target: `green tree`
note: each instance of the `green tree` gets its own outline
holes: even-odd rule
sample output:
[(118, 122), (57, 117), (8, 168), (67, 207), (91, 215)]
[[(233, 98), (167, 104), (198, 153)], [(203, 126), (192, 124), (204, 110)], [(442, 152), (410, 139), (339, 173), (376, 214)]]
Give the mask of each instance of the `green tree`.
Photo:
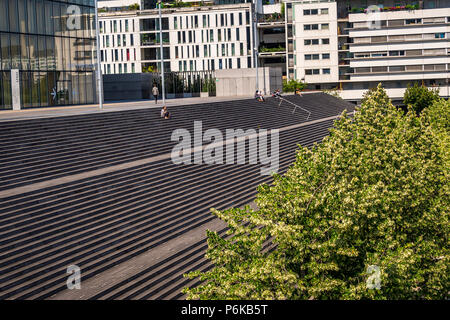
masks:
[(283, 83), (283, 92), (295, 92), (298, 88), (298, 90), (302, 90), (306, 87), (306, 83), (298, 80), (292, 79), (288, 80), (290, 81), (284, 80)]
[(140, 5), (137, 3), (133, 4), (132, 3), (129, 7), (129, 10), (138, 10), (140, 9)]
[(419, 86), (416, 82), (413, 86), (408, 85), (408, 87), (404, 94), (403, 102), (407, 106), (411, 105), (414, 111), (418, 114), (424, 109), (432, 105), (435, 101), (439, 99), (439, 89), (430, 89), (425, 86)]
[[(300, 147), (295, 162), (283, 176), (275, 175), (273, 185), (261, 185), (256, 199), (258, 210), (233, 208), (223, 211), (212, 210), (213, 214), (228, 223), (229, 231), (226, 238), (208, 230), (208, 247), (206, 257), (212, 261), (214, 267), (206, 272), (192, 272), (187, 277), (200, 279), (204, 282), (197, 287), (183, 289), (190, 299), (448, 299), (449, 267), (449, 175), (448, 148), (443, 148), (441, 139), (450, 140), (448, 116), (444, 119), (437, 117), (440, 112), (449, 113), (449, 102), (438, 102), (420, 117), (410, 110), (406, 115), (392, 104), (380, 84), (365, 100), (352, 117), (343, 114), (336, 122), (328, 137), (311, 149)], [(373, 275), (367, 274), (370, 266), (379, 267), (380, 289), (369, 289), (367, 283)]]

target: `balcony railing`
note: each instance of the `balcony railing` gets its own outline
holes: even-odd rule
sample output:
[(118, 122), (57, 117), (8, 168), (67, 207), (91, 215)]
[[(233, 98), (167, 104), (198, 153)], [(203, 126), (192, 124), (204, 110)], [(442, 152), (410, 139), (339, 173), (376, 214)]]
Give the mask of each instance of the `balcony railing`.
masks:
[(274, 47), (270, 47), (260, 46), (258, 50), (259, 50), (260, 53), (280, 52), (284, 52), (286, 51), (286, 47), (280, 46)]
[(258, 23), (262, 23), (279, 22), (284, 22), (284, 15), (281, 15), (281, 13), (273, 13), (271, 14), (258, 14)]
[[(416, 10), (420, 9), (420, 6), (417, 4), (413, 5), (400, 6), (384, 7), (379, 7), (379, 9), (381, 12), (400, 11), (405, 11), (405, 10), (409, 11)], [(366, 13), (368, 12), (368, 8), (364, 8), (357, 7), (350, 9), (350, 13)]]

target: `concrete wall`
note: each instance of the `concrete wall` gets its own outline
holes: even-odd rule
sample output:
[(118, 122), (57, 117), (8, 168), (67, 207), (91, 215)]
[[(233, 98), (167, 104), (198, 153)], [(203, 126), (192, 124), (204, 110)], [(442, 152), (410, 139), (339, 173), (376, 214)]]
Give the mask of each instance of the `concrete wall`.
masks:
[[(216, 70), (216, 96), (220, 97), (231, 96), (254, 95), (256, 88), (256, 68), (250, 68), (246, 69)], [(266, 68), (258, 68), (259, 90), (262, 90), (265, 95), (267, 95), (277, 89), (282, 89), (282, 68)]]
[(119, 74), (103, 75), (104, 99), (108, 101), (127, 100), (133, 100), (148, 99), (150, 96), (150, 87), (155, 79), (159, 83), (159, 78), (154, 78), (153, 74), (149, 73), (137, 73), (133, 74)]

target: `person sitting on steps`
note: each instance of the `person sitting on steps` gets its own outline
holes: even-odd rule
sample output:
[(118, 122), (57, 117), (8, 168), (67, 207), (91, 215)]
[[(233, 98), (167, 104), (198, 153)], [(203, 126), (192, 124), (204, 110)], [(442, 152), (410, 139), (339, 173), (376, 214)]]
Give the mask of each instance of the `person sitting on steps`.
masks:
[(169, 111), (168, 111), (166, 106), (162, 106), (164, 107), (161, 110), (161, 118), (168, 119), (170, 119), (171, 115)]
[(272, 97), (278, 98), (281, 98), (281, 94), (279, 89), (277, 89), (273, 92)]
[(257, 90), (256, 89), (255, 97), (257, 101), (261, 102), (265, 102), (265, 100), (263, 96), (261, 91)]

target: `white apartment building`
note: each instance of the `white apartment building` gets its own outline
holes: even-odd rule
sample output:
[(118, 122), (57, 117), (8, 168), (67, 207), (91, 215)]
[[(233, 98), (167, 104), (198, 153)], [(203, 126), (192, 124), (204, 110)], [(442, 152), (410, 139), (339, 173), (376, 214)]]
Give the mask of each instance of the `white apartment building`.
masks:
[[(253, 34), (251, 20), (251, 4), (242, 4), (202, 6), (162, 9), (162, 32), (164, 65), (165, 71), (204, 71), (221, 69), (248, 68), (253, 66)], [(100, 13), (101, 58), (102, 70), (104, 74), (144, 72), (160, 71), (160, 61), (159, 20), (158, 9), (148, 10)]]
[(448, 81), (450, 69), (450, 0), (435, 0), (411, 2), (392, 0), (357, 1), (307, 0), (287, 0), (286, 5), (286, 40), (288, 44), (286, 67), (288, 71), (288, 77), (306, 81), (314, 89), (324, 89), (337, 88), (342, 89), (341, 96), (348, 100), (360, 100), (364, 92), (382, 82), (389, 96), (395, 100), (401, 100), (405, 90), (410, 82), (418, 82), (430, 86), (439, 87), (441, 96), (449, 97), (449, 86)]
[[(141, 72), (139, 20), (136, 11), (124, 12), (103, 14), (99, 13), (100, 41), (100, 57), (102, 72), (104, 74), (129, 73)], [(109, 18), (104, 18), (105, 14)]]
[(450, 7), (441, 8), (405, 11), (381, 12), (376, 14), (378, 25), (374, 26), (370, 24), (370, 14), (361, 13), (349, 15), (349, 21), (353, 26), (349, 31), (349, 36), (352, 41), (349, 49), (351, 54), (350, 66), (352, 70), (350, 77), (350, 83), (346, 85), (345, 97), (350, 99), (355, 96), (360, 96), (365, 89), (365, 83), (374, 84), (381, 81), (385, 84), (388, 94), (393, 97), (402, 97), (405, 89), (410, 81), (419, 81), (429, 86), (439, 87), (442, 96), (449, 96), (449, 91), (448, 81), (450, 69)]
[[(287, 78), (306, 81), (311, 89), (342, 89), (341, 96), (347, 100), (358, 101), (366, 90), (382, 82), (391, 98), (401, 101), (405, 88), (413, 81), (440, 88), (440, 95), (449, 97), (450, 31), (450, 0), (427, 0), (414, 2), (399, 0), (277, 0), (266, 6), (259, 0), (257, 7), (258, 19), (256, 34), (258, 52), (258, 67), (282, 67)], [(253, 44), (252, 3), (222, 4), (162, 9), (162, 20), (165, 71), (203, 71), (254, 67)], [(159, 21), (157, 9), (135, 11), (107, 12), (100, 15), (102, 70), (104, 74), (158, 71), (160, 67)], [(373, 13), (374, 6), (380, 10)], [(284, 15), (278, 15), (284, 10)]]
[(288, 52), (289, 58), (287, 69), (289, 70), (289, 77), (303, 80), (311, 84), (323, 84), (336, 83), (339, 81), (338, 58), (338, 46), (337, 3), (324, 1), (316, 2), (310, 2), (300, 3), (292, 2), (288, 7), (287, 13), (292, 17), (289, 22), (289, 28), (291, 32), (286, 33), (287, 41), (292, 41), (293, 45), (292, 51)]

